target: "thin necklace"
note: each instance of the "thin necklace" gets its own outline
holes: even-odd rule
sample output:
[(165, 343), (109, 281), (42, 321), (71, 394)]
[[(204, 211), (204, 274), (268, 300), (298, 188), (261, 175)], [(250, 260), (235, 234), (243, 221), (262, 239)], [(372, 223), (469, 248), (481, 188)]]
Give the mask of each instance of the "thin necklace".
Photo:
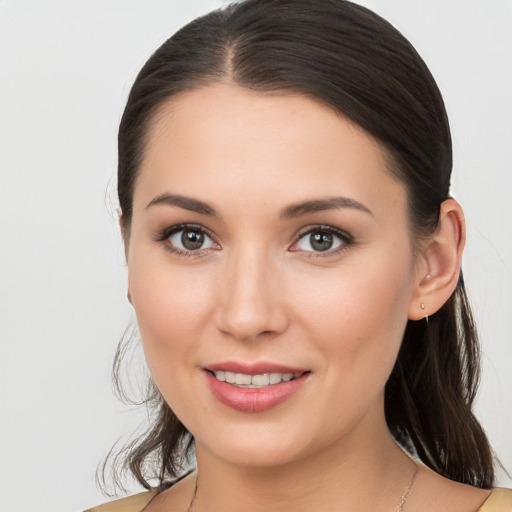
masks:
[(408, 485), (403, 494), (396, 508), (397, 512), (403, 512), (407, 500), (412, 488), (415, 481), (416, 476), (418, 472), (418, 466), (415, 462), (415, 469), (410, 480)]
[(196, 475), (194, 491), (186, 512), (191, 512), (194, 510), (196, 501), (198, 486), (198, 472)]
[[(398, 504), (396, 508), (396, 512), (403, 512), (406, 503), (409, 496), (417, 475), (418, 471), (418, 466), (419, 465), (415, 464), (415, 469), (412, 475), (407, 487), (402, 495)], [(198, 486), (198, 474), (196, 477), (195, 485), (192, 497), (186, 512), (192, 512), (195, 508)]]

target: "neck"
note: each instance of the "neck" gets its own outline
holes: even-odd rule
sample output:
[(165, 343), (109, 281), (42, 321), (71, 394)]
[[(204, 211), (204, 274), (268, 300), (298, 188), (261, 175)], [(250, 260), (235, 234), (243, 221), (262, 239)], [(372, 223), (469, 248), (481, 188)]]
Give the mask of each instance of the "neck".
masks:
[(386, 428), (384, 432), (372, 437), (346, 439), (312, 455), (277, 466), (267, 467), (251, 467), (231, 463), (215, 456), (199, 445), (196, 449), (199, 480), (193, 511), (202, 512), (222, 510), (250, 512), (261, 512), (271, 510), (302, 512), (314, 510), (325, 512), (354, 512), (371, 510), (375, 512), (395, 512), (414, 471), (414, 464), (393, 441)]

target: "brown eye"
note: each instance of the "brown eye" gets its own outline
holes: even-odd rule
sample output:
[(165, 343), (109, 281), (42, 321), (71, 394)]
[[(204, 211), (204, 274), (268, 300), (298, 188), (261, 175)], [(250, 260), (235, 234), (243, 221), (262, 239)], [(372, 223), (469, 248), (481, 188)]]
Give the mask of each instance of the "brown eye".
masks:
[(299, 251), (313, 253), (335, 253), (337, 248), (341, 249), (354, 243), (353, 240), (349, 234), (333, 227), (318, 226), (302, 234), (299, 239), (290, 249), (292, 251)]
[(201, 248), (204, 243), (205, 238), (204, 233), (200, 232), (196, 230), (183, 230), (181, 237), (181, 242), (183, 247), (188, 250), (196, 250)]
[(179, 252), (198, 252), (205, 249), (214, 249), (218, 247), (208, 235), (205, 231), (198, 227), (193, 226), (187, 227), (176, 228), (171, 234), (166, 236), (163, 240), (166, 240), (169, 249)]
[(309, 242), (312, 248), (316, 251), (325, 251), (331, 249), (333, 245), (333, 237), (332, 233), (323, 231), (310, 234), (309, 237), (310, 238)]

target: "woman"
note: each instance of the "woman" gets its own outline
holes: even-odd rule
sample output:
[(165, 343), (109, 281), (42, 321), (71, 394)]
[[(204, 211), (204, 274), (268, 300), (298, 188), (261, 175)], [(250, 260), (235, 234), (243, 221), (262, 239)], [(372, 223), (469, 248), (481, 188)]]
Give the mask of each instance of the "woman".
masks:
[[(512, 493), (494, 488), (493, 456), (485, 434), (471, 411), (478, 377), (478, 345), (459, 266), (466, 236), (462, 209), (450, 196), (451, 142), (445, 107), (434, 80), (416, 51), (392, 26), (366, 9), (342, 0), (249, 0), (210, 14), (186, 26), (162, 46), (143, 67), (132, 89), (119, 130), (118, 190), (122, 214), (120, 219), (128, 266), (128, 297), (135, 309), (146, 358), (156, 389), (152, 397), (157, 413), (152, 430), (127, 454), (127, 465), (147, 489), (155, 473), (159, 484), (154, 490), (93, 510), (198, 511), (214, 510), (425, 511), (512, 510)], [(194, 441), (197, 469), (181, 478), (181, 462)]]

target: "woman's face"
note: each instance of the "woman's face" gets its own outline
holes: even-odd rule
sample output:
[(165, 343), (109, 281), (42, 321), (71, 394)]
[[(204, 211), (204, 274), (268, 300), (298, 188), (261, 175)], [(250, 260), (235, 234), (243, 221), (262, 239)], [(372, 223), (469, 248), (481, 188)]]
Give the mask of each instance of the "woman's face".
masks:
[(384, 152), (369, 135), (323, 105), (300, 95), (255, 93), (226, 83), (189, 91), (167, 102), (154, 119), (134, 193), (133, 218), (127, 247), (130, 297), (136, 312), (149, 369), (165, 400), (196, 439), (197, 450), (240, 464), (272, 465), (299, 459), (328, 447), (349, 445), (384, 433), (383, 390), (397, 355), (418, 278), (408, 226), (405, 188), (386, 168)]

